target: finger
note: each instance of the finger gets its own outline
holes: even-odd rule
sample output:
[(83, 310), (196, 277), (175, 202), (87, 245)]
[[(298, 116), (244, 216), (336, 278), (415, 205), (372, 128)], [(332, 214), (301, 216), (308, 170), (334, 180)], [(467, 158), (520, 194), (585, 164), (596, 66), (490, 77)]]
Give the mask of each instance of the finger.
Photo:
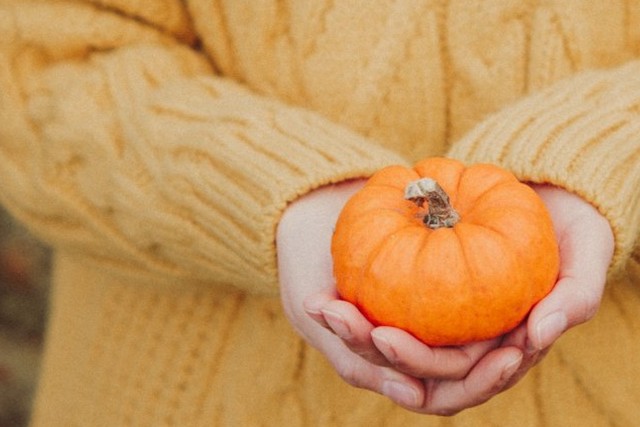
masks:
[(559, 280), (550, 294), (533, 309), (529, 318), (529, 329), (530, 345), (539, 350), (548, 347), (567, 329), (590, 320), (598, 310), (606, 282), (606, 276), (613, 249), (609, 226), (603, 221), (577, 220), (560, 235), (561, 266)]
[(537, 350), (545, 349), (558, 339), (560, 335), (570, 328), (591, 319), (595, 314), (599, 307), (604, 284), (596, 283), (590, 283), (590, 281), (571, 278), (565, 278), (558, 282), (553, 292), (544, 300), (535, 307), (530, 316), (528, 336), (530, 340), (530, 346)]
[(517, 370), (508, 381), (503, 390), (505, 390), (515, 385), (518, 381), (524, 377), (526, 373), (543, 359), (552, 347), (548, 347), (543, 350), (540, 350), (532, 347), (528, 338), (527, 325), (526, 321), (504, 336), (501, 343), (501, 347), (518, 347), (523, 353), (523, 359)]
[(479, 359), (488, 352), (498, 346), (499, 340), (492, 340), (459, 347), (429, 347), (405, 331), (390, 327), (377, 327), (371, 333), (374, 344), (386, 358), (392, 366), (400, 371), (417, 378), (446, 379), (463, 379)]
[(464, 409), (482, 404), (498, 393), (502, 391), (521, 364), (523, 355), (519, 349), (512, 347), (503, 347), (489, 353), (473, 368), (465, 379), (457, 381), (430, 382), (425, 401), (420, 411), (431, 414), (444, 415), (453, 415)]
[(306, 313), (316, 322), (327, 329), (331, 330), (331, 326), (327, 323), (323, 314), (322, 309), (329, 304), (329, 303), (338, 299), (338, 293), (333, 289), (327, 289), (325, 290), (311, 295), (303, 301), (303, 306)]
[(372, 340), (371, 333), (374, 327), (360, 312), (353, 304), (340, 300), (336, 300), (330, 302), (323, 307), (322, 312), (325, 321), (336, 335), (342, 339), (344, 343), (350, 350), (372, 363), (383, 366), (389, 365), (385, 357), (378, 349)]
[(533, 347), (540, 350), (549, 346), (567, 329), (590, 320), (597, 313), (605, 286), (609, 256), (600, 252), (607, 250), (589, 238), (572, 237), (570, 242), (565, 242), (561, 248), (561, 252), (564, 258), (560, 273), (560, 278), (551, 293), (534, 308), (529, 317), (529, 336)]
[(367, 361), (354, 353), (337, 337), (331, 335), (330, 339), (325, 340), (322, 350), (338, 374), (344, 381), (352, 386), (372, 391), (386, 396), (399, 405), (411, 408), (420, 407), (424, 399), (424, 387), (420, 381), (389, 368), (378, 366)]
[(532, 368), (543, 360), (550, 351), (552, 347), (548, 347), (543, 350), (527, 354), (526, 351), (523, 355), (523, 359), (516, 371), (508, 380), (502, 388), (502, 392), (512, 387), (518, 383)]

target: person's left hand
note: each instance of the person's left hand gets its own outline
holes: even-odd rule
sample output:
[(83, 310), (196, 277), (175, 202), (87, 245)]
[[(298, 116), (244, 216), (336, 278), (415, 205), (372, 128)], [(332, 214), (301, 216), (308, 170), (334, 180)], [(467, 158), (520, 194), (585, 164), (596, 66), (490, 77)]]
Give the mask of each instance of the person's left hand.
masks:
[(614, 235), (607, 219), (598, 212), (596, 208), (579, 197), (563, 189), (548, 185), (531, 185), (543, 200), (552, 218), (560, 252), (560, 269), (558, 281), (550, 294), (537, 304), (530, 313), (526, 321), (503, 338), (502, 345), (515, 345), (524, 350), (524, 359), (517, 371), (507, 384), (507, 388), (515, 383), (547, 353), (553, 343), (566, 331), (593, 318), (599, 308), (614, 250)]
[(614, 244), (610, 225), (592, 206), (578, 197), (559, 188), (548, 186), (533, 186), (546, 204), (552, 216), (561, 251), (561, 269), (558, 282), (552, 292), (533, 309), (527, 319), (513, 331), (497, 339), (460, 347), (433, 348), (425, 345), (406, 332), (392, 327), (375, 327), (351, 304), (338, 298), (331, 274), (330, 241), (335, 220), (346, 198), (362, 184), (352, 183), (345, 185), (320, 189), (304, 197), (287, 212), (278, 229), (278, 252), (283, 305), (294, 328), (311, 344), (323, 352), (342, 378), (352, 385), (381, 393), (405, 408), (422, 413), (449, 415), (482, 403), (513, 385), (544, 356), (553, 342), (566, 330), (590, 319), (598, 309)]

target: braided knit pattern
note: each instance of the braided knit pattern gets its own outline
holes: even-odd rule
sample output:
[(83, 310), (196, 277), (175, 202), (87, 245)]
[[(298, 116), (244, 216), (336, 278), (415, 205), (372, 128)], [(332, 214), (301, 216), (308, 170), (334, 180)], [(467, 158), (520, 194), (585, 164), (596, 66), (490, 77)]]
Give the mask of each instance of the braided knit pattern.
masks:
[(426, 156), (447, 155), (468, 162), (491, 162), (513, 170), (521, 180), (556, 184), (581, 195), (608, 218), (616, 237), (615, 270), (639, 278), (637, 241), (640, 227), (640, 9), (639, 1), (329, 0), (305, 1), (193, 0), (0, 0), (0, 202), (20, 221), (53, 248), (55, 272), (45, 358), (33, 418), (33, 426), (410, 426), (575, 425), (635, 425), (640, 384), (639, 292), (632, 279), (611, 283), (597, 319), (563, 339), (547, 359), (513, 390), (452, 419), (421, 417), (342, 383), (320, 355), (294, 334), (277, 299), (276, 226), (289, 202), (323, 185), (366, 176), (389, 164), (409, 164)]

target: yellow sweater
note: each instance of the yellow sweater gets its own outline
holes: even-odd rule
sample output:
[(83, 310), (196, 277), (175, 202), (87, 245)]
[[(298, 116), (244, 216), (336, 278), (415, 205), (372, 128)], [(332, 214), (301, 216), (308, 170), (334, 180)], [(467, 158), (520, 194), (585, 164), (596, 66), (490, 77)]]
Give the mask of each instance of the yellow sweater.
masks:
[[(55, 249), (55, 276), (46, 352), (33, 419), (33, 426), (573, 426), (635, 426), (640, 418), (640, 299), (638, 266), (632, 261), (640, 227), (640, 1), (492, 0), (319, 0), (315, 1), (237, 0), (0, 0), (0, 201)], [(609, 219), (617, 237), (613, 270), (629, 272), (609, 286), (597, 318), (562, 337), (548, 357), (515, 388), (478, 407), (447, 419), (409, 413), (379, 396), (344, 385), (319, 354), (294, 334), (279, 306), (274, 236), (277, 222), (286, 204), (320, 185), (368, 175), (383, 165), (411, 162), (430, 155), (447, 155), (468, 162), (492, 162), (512, 170), (522, 180), (558, 184), (585, 197)]]

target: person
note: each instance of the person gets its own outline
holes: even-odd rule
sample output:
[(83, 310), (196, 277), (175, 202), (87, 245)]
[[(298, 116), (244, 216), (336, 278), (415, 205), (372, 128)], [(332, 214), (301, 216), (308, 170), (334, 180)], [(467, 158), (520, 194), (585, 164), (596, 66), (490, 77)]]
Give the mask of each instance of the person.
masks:
[[(640, 397), (640, 336), (637, 241), (640, 223), (640, 2), (578, 1), (322, 1), (313, 2), (177, 0), (5, 0), (0, 3), (0, 201), (54, 250), (53, 289), (45, 352), (31, 424), (35, 426), (101, 425), (330, 426), (551, 425), (635, 425)], [(372, 326), (354, 306), (339, 299), (334, 288), (329, 247), (333, 225), (344, 203), (374, 171), (391, 164), (409, 164), (429, 156), (446, 156), (470, 163), (494, 163), (509, 170), (539, 193), (553, 218), (561, 254), (560, 280), (517, 329), (497, 339), (456, 347), (430, 348), (398, 329)]]

